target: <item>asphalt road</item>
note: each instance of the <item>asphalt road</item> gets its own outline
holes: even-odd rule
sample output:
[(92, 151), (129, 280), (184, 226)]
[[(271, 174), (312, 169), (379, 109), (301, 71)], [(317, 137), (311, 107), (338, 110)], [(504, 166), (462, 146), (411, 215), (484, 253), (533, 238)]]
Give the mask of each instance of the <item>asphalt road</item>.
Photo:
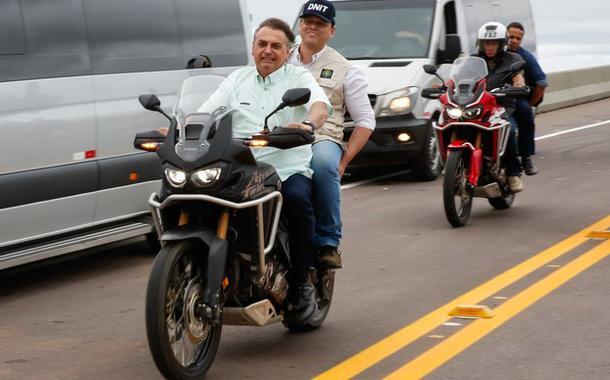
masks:
[[(610, 265), (608, 239), (590, 240), (582, 230), (603, 219), (593, 230), (610, 230), (610, 123), (605, 125), (538, 140), (536, 161), (541, 173), (525, 179), (525, 188), (510, 210), (494, 211), (484, 199), (476, 199), (468, 226), (456, 230), (445, 221), (441, 197), (441, 181), (418, 183), (404, 175), (343, 190), (344, 240), (342, 246), (345, 268), (338, 272), (331, 314), (321, 329), (307, 334), (290, 334), (280, 324), (262, 328), (225, 326), (220, 349), (207, 379), (293, 379), (354, 377), (360, 379), (427, 377), (431, 379), (610, 379)], [(160, 379), (148, 350), (144, 325), (144, 294), (153, 254), (142, 241), (43, 267), (28, 267), (0, 276), (0, 379)], [(537, 116), (538, 137), (610, 119), (610, 99)], [(476, 320), (447, 317), (446, 308), (459, 302), (487, 305), (495, 314), (493, 318)], [(369, 173), (358, 173), (350, 181), (364, 180)]]

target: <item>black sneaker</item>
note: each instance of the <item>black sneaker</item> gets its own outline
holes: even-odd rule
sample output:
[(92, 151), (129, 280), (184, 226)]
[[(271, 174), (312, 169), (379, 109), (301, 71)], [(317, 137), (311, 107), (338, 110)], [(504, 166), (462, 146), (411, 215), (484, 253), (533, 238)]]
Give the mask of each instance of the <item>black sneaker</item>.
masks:
[(523, 157), (522, 160), (522, 165), (526, 175), (530, 176), (538, 173), (538, 169), (536, 167), (533, 163), (531, 157)]
[(298, 284), (293, 294), (293, 298), (288, 307), (289, 319), (293, 321), (297, 321), (301, 323), (307, 323), (315, 314), (318, 310), (318, 305), (316, 299), (316, 288), (309, 278), (304, 282)]
[(342, 268), (342, 264), (341, 253), (337, 247), (329, 246), (325, 246), (320, 248), (319, 254), (320, 256), (319, 261), (320, 259), (320, 268), (325, 269), (337, 269)]

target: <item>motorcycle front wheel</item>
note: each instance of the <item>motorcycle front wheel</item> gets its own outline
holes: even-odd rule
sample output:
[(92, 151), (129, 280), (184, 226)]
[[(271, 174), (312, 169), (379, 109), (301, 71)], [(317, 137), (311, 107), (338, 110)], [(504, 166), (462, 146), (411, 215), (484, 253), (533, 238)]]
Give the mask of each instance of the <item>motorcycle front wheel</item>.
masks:
[(472, 207), (473, 193), (467, 188), (468, 172), (468, 164), (464, 150), (453, 150), (449, 151), (445, 169), (445, 175), (443, 181), (443, 194), (444, 210), (448, 221), (454, 227), (460, 227), (465, 225), (468, 220)]
[(205, 247), (193, 241), (170, 242), (163, 247), (154, 261), (148, 284), (146, 298), (146, 327), (149, 347), (155, 363), (162, 375), (169, 379), (200, 379), (211, 366), (219, 345), (222, 325), (213, 323), (201, 315), (201, 298), (204, 287), (204, 266), (203, 253)]

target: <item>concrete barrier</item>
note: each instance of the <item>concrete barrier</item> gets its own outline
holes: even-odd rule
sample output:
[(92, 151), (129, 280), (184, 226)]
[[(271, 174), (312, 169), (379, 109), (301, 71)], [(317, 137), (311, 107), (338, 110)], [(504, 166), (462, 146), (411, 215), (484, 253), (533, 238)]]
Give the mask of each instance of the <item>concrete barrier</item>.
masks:
[(610, 97), (610, 65), (574, 70), (553, 72), (546, 75), (550, 84), (545, 93), (544, 100), (537, 110), (539, 112), (546, 112), (558, 109)]

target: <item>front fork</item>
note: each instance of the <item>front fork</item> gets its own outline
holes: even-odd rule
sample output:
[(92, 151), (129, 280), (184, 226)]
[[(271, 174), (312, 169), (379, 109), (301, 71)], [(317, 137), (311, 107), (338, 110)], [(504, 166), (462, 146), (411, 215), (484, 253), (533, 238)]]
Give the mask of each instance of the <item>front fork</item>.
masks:
[(480, 177), (483, 160), (483, 152), (481, 148), (480, 149), (482, 136), (481, 132), (476, 132), (475, 141), (474, 145), (468, 141), (457, 139), (455, 133), (452, 134), (450, 143), (448, 147), (449, 150), (468, 149), (471, 153), (469, 167), (468, 183), (472, 186), (477, 186), (479, 177)]

